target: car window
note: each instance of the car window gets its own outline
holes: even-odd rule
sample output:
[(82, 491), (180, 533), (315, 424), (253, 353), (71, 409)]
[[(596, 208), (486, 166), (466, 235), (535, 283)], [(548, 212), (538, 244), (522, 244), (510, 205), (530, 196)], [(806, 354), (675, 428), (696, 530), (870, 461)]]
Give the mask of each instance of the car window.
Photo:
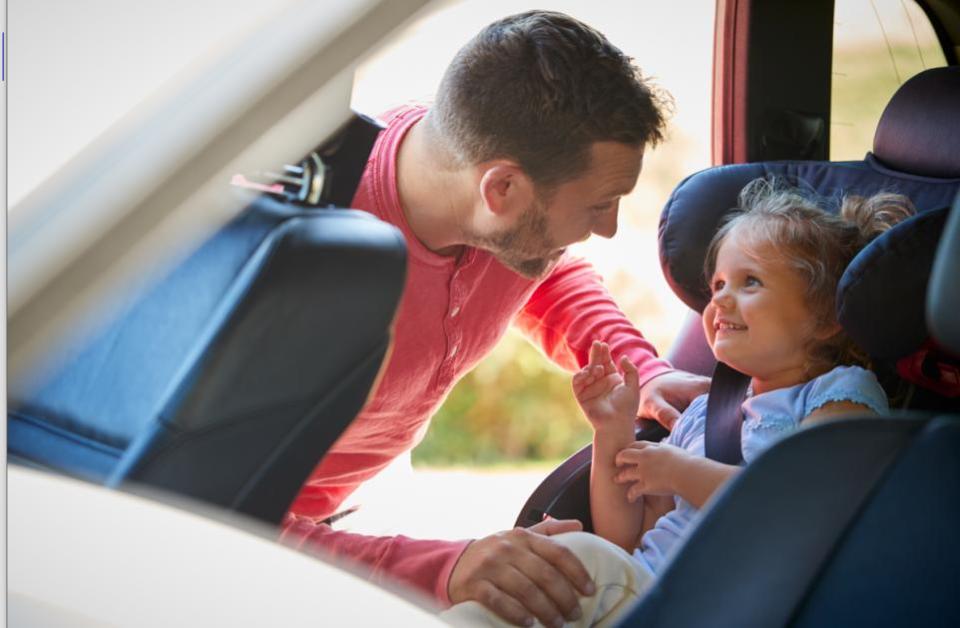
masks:
[(872, 147), (874, 132), (885, 105), (900, 85), (912, 76), (928, 68), (946, 66), (946, 61), (930, 22), (918, 4), (912, 0), (837, 0), (835, 7), (830, 154), (830, 160), (860, 160)]

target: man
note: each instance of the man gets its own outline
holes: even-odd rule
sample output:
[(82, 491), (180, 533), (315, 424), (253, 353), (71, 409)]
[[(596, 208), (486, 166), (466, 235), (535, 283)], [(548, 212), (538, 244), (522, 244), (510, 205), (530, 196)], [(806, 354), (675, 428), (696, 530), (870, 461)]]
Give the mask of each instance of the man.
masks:
[(617, 231), (618, 201), (636, 185), (645, 148), (662, 140), (662, 101), (623, 54), (594, 29), (559, 13), (536, 11), (505, 18), (485, 28), (459, 52), (444, 75), (433, 108), (407, 107), (389, 112), (352, 204), (398, 226), (406, 237), (409, 256), (407, 282), (395, 323), (394, 346), (377, 388), (365, 408), (314, 471), (287, 515), (283, 537), (286, 542), (358, 562), (375, 581), (400, 581), (430, 595), (443, 606), (472, 599), (509, 621), (520, 624), (537, 619), (547, 626), (578, 614), (577, 595), (591, 593), (589, 577), (574, 555), (550, 540), (548, 535), (580, 528), (578, 522), (547, 521), (530, 530), (512, 530), (474, 541), (452, 542), (415, 540), (400, 536), (376, 538), (336, 531), (316, 522), (330, 515), (355, 488), (421, 440), (431, 416), (455, 383), (494, 347), (510, 323), (514, 323), (560, 365), (574, 371), (587, 362), (592, 340), (606, 341), (616, 357), (625, 354), (637, 365), (642, 389), (642, 413), (670, 426), (689, 401), (706, 390), (707, 380), (673, 370), (621, 313), (589, 265), (564, 253), (567, 246), (596, 234), (609, 238)]

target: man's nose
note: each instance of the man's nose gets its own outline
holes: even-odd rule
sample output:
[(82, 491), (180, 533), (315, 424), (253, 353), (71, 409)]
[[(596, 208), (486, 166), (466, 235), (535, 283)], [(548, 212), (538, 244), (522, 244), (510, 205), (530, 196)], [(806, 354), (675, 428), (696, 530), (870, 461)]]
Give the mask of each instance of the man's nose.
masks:
[(618, 221), (619, 207), (615, 206), (611, 211), (602, 213), (595, 221), (591, 232), (605, 238), (611, 238), (616, 234), (618, 227)]

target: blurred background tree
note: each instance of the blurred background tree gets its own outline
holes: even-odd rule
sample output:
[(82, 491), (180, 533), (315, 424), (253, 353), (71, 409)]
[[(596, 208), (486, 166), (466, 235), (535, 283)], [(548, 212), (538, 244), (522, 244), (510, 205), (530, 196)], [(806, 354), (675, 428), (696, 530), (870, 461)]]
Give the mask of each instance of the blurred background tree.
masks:
[(562, 458), (591, 439), (591, 429), (580, 413), (572, 394), (569, 375), (555, 367), (517, 332), (509, 332), (495, 351), (458, 384), (433, 420), (427, 437), (413, 452), (413, 462), (434, 465), (466, 464), (483, 465), (507, 461), (556, 460)]

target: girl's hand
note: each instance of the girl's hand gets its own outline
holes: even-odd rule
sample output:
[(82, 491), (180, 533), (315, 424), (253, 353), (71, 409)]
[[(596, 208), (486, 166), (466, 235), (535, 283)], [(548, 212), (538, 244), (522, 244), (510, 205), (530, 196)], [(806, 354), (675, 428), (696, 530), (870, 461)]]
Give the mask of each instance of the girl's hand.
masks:
[(684, 472), (684, 467), (693, 458), (686, 450), (668, 444), (645, 441), (637, 441), (619, 452), (616, 456), (615, 462), (620, 469), (613, 479), (618, 483), (632, 483), (627, 493), (628, 500), (633, 502), (644, 495), (673, 495), (677, 493), (674, 479)]
[(632, 425), (636, 418), (640, 398), (638, 374), (636, 368), (625, 355), (620, 360), (624, 375), (620, 374), (615, 365), (608, 345), (596, 340), (592, 345), (588, 364), (573, 376), (573, 388), (576, 398), (589, 421), (595, 430), (611, 423), (628, 421)]

